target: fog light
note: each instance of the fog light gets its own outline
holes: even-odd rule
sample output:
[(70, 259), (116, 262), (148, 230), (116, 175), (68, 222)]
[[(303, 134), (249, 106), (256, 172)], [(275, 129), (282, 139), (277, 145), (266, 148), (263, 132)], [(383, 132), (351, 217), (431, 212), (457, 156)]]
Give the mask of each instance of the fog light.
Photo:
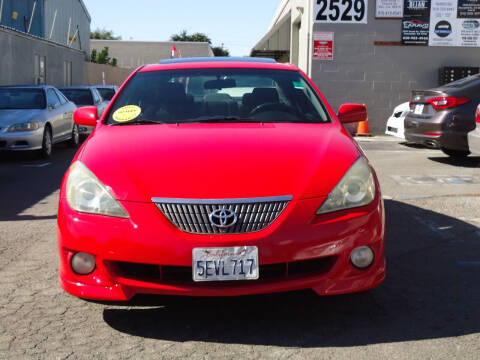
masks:
[(87, 275), (91, 273), (95, 269), (96, 263), (95, 258), (93, 255), (86, 253), (80, 252), (72, 256), (71, 262), (71, 266), (73, 270), (76, 274), (83, 275)]
[(358, 268), (363, 269), (369, 267), (372, 263), (374, 259), (374, 255), (373, 251), (370, 247), (366, 246), (362, 246), (354, 249), (351, 254), (350, 259), (353, 265)]

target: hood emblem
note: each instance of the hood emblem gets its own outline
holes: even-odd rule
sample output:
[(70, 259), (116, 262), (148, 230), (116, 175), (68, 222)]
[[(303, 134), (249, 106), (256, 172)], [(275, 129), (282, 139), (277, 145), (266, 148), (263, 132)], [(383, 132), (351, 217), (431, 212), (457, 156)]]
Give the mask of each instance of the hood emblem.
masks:
[(238, 218), (237, 214), (233, 211), (224, 207), (216, 210), (209, 214), (209, 219), (211, 224), (216, 227), (221, 229), (225, 229), (229, 228), (233, 226), (237, 223)]

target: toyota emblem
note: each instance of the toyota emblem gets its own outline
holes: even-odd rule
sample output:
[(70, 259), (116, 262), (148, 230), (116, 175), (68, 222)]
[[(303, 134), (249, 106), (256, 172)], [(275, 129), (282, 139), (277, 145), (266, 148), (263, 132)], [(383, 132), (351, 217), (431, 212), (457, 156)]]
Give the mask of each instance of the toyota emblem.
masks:
[(217, 228), (226, 229), (231, 227), (236, 224), (238, 219), (237, 214), (233, 211), (224, 207), (216, 210), (209, 214), (209, 219), (211, 224)]

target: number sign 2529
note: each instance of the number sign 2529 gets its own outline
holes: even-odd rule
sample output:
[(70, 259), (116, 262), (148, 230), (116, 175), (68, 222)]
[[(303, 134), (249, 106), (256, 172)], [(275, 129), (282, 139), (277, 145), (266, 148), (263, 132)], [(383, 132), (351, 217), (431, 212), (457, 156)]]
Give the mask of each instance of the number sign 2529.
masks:
[(367, 16), (368, 0), (316, 0), (314, 4), (315, 22), (326, 23), (367, 23)]

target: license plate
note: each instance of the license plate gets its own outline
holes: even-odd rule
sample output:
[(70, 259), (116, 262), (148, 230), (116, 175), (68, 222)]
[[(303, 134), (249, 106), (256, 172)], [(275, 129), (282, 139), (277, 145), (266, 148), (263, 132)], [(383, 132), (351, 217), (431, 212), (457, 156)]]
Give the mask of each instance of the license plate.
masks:
[(418, 104), (415, 106), (414, 113), (415, 114), (421, 114), (423, 113), (424, 105), (422, 104)]
[(193, 280), (197, 282), (206, 281), (220, 281), (243, 280), (255, 280), (259, 278), (258, 253), (258, 248), (254, 246), (244, 246), (242, 247), (208, 248), (194, 248), (192, 253), (193, 263), (192, 272), (193, 270)]

